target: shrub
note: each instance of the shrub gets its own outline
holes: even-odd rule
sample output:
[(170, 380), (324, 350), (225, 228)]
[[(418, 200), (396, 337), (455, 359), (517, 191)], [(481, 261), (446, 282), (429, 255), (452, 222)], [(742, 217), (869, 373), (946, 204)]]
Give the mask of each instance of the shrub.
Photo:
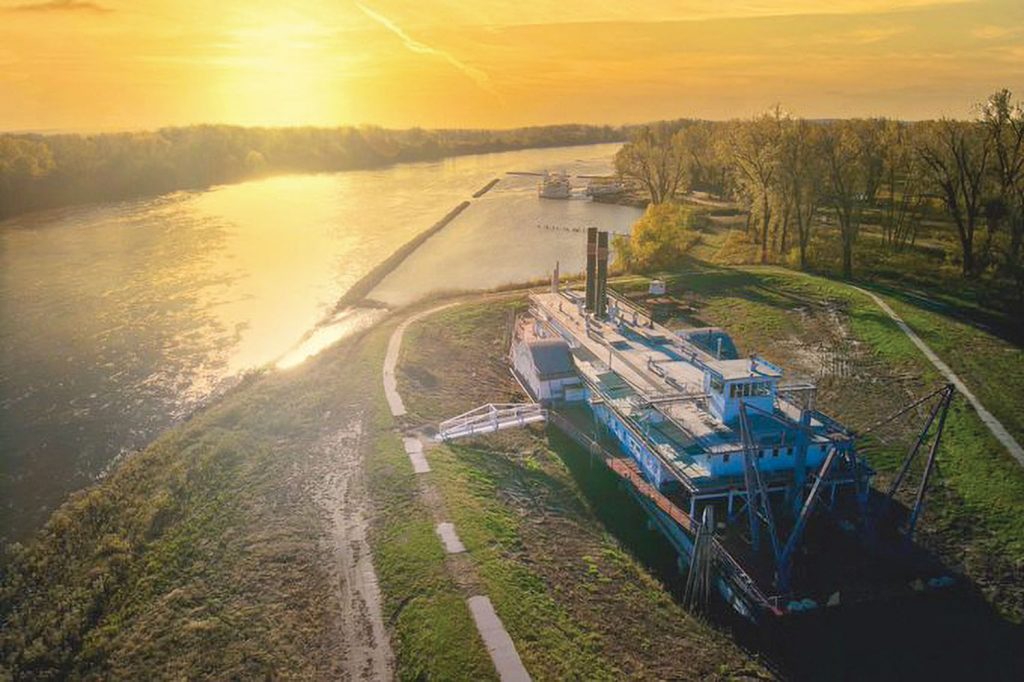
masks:
[(619, 262), (629, 269), (640, 271), (662, 270), (678, 266), (683, 258), (699, 240), (699, 234), (695, 231), (692, 211), (686, 207), (678, 204), (651, 204), (633, 227), (629, 239), (617, 237), (614, 242)]

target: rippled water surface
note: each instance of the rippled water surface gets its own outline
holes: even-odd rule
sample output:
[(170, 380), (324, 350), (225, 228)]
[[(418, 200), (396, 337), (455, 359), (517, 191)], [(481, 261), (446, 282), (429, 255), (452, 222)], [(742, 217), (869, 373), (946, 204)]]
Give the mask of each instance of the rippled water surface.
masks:
[(566, 271), (579, 270), (581, 229), (590, 224), (625, 231), (638, 214), (637, 210), (578, 201), (542, 201), (535, 196), (536, 178), (503, 176), (509, 170), (565, 169), (577, 173), (607, 172), (616, 144), (481, 155), (367, 171), (283, 177), (123, 203), (36, 214), (0, 223), (0, 538), (15, 539), (38, 527), (68, 493), (89, 483), (122, 453), (139, 448), (247, 369), (276, 362), (284, 368), (340, 335), (337, 327), (308, 336), (348, 287), (409, 238), (426, 228), (492, 178), (502, 176), (502, 182), (414, 254), (372, 294), (388, 303), (404, 303), (437, 289), (483, 288), (544, 275), (558, 258)]

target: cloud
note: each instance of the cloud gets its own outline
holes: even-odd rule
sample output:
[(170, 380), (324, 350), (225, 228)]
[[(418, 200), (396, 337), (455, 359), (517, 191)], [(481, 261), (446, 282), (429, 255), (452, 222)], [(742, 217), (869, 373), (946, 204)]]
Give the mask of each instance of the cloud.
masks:
[(50, 0), (43, 2), (27, 3), (4, 8), (8, 12), (66, 12), (89, 13), (95, 14), (112, 12), (113, 10), (97, 3), (86, 0)]
[(479, 69), (464, 63), (448, 52), (431, 46), (416, 40), (410, 36), (399, 26), (387, 17), (371, 9), (359, 2), (355, 2), (356, 6), (368, 17), (397, 36), (409, 51), (419, 54), (435, 56), (443, 59), (470, 78), (480, 87), (486, 91), (496, 95), (496, 92), (487, 73)]
[(1019, 28), (1015, 27), (988, 25), (977, 27), (970, 32), (973, 37), (982, 40), (998, 40), (1012, 36), (1020, 32)]

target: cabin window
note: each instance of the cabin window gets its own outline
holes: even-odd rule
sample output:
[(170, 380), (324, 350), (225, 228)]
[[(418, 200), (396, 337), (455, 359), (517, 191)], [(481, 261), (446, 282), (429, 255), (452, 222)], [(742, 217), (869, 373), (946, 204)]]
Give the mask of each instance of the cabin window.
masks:
[(729, 453), (725, 453), (723, 456), (723, 463), (728, 463), (730, 459), (730, 457)]
[(760, 459), (764, 458), (765, 454), (765, 450), (758, 450), (757, 457)]
[(716, 393), (722, 393), (724, 384), (722, 379), (720, 377), (712, 376), (710, 383), (711, 389)]
[(753, 395), (758, 396), (766, 396), (770, 395), (770, 384), (767, 382), (758, 382), (752, 385)]
[(787, 453), (785, 453), (789, 456), (791, 456), (794, 454), (794, 450), (793, 446), (791, 446), (787, 448)]
[(777, 448), (773, 448), (772, 455), (774, 457), (778, 457), (779, 455), (779, 448), (775, 447)]

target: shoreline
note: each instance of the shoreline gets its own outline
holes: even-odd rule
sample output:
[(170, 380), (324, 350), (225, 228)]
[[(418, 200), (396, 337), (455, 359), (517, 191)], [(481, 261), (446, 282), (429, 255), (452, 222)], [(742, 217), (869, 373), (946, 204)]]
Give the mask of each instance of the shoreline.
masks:
[[(628, 140), (624, 138), (610, 141), (588, 141), (574, 143), (510, 147), (485, 151), (471, 149), (419, 159), (402, 159), (335, 169), (279, 169), (216, 182), (189, 184), (154, 192), (149, 192), (104, 198), (99, 200), (73, 201), (47, 206), (42, 206), (10, 213), (0, 213), (0, 231), (10, 223), (28, 217), (45, 215), (51, 212), (119, 204), (126, 202), (149, 200), (172, 195), (181, 192), (206, 192), (217, 188), (277, 177), (332, 174), (384, 169), (403, 165), (426, 164), (469, 156), (508, 153), (523, 151), (581, 147), (610, 144), (622, 145)], [(10, 133), (0, 132), (0, 138)]]
[(431, 226), (418, 234), (397, 249), (389, 256), (378, 264), (365, 275), (354, 283), (338, 300), (333, 311), (335, 315), (345, 307), (357, 304), (366, 299), (367, 295), (424, 243), (447, 226), (467, 208), (472, 204), (471, 200), (464, 200)]

